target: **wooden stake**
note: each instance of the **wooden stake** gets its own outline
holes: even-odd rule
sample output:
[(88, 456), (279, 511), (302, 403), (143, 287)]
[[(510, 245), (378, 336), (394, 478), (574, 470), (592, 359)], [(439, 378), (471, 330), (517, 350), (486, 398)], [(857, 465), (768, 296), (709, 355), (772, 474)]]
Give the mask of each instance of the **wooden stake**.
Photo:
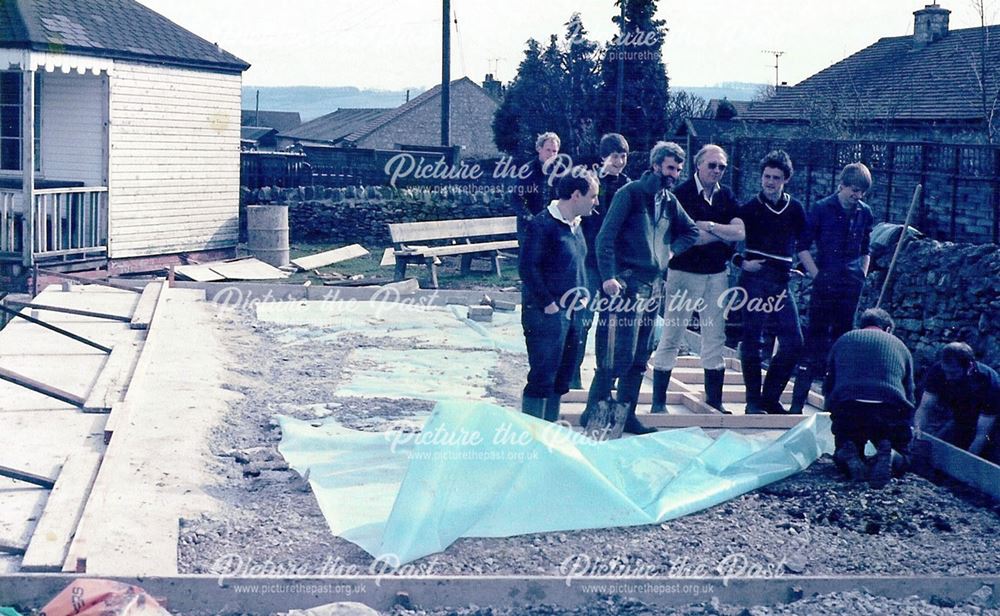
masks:
[(55, 480), (16, 469), (0, 466), (0, 476), (4, 476), (15, 480), (39, 486), (48, 489), (52, 489), (55, 484)]

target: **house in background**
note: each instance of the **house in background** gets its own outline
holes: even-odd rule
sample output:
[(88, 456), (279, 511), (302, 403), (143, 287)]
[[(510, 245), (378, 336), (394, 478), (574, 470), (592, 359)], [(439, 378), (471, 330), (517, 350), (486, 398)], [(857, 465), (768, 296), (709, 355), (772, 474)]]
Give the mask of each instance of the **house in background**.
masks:
[(910, 36), (887, 37), (791, 87), (780, 87), (772, 98), (754, 104), (738, 116), (745, 120), (769, 124), (769, 130), (833, 121), (844, 121), (855, 127), (874, 129), (896, 137), (926, 139), (932, 132), (941, 135), (984, 132), (988, 116), (996, 115), (994, 130), (1000, 128), (1000, 25), (949, 30), (949, 11), (934, 3), (914, 12), (914, 34)]
[(105, 267), (118, 273), (176, 261), (180, 253), (207, 258), (234, 254), (238, 236), (241, 80), (249, 64), (132, 0), (32, 0), (28, 2), (0, 2), (0, 263), (13, 278), (33, 264), (67, 270)]
[[(441, 86), (437, 85), (394, 109), (341, 109), (306, 123), (279, 136), (279, 146), (311, 143), (363, 149), (391, 150), (403, 148), (413, 148), (440, 145)], [(451, 143), (459, 148), (461, 158), (491, 158), (499, 156), (493, 137), (492, 122), (499, 103), (488, 91), (468, 78), (464, 77), (451, 82)]]
[(280, 132), (294, 129), (302, 123), (299, 112), (274, 111), (264, 110), (241, 109), (241, 126), (248, 127), (265, 127), (272, 128)]
[(298, 126), (290, 130), (281, 131), (279, 138), (279, 146), (283, 147), (297, 143), (304, 145), (316, 144), (329, 145), (343, 145), (343, 140), (349, 135), (369, 124), (373, 120), (390, 109), (384, 108), (342, 108)]

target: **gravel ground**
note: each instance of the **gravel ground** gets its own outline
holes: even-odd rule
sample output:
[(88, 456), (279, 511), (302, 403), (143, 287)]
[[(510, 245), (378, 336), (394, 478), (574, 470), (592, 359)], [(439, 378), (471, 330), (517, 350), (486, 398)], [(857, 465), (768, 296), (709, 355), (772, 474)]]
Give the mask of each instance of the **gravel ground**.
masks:
[[(767, 577), (778, 575), (1000, 575), (1000, 506), (958, 487), (909, 475), (880, 490), (843, 482), (826, 456), (804, 472), (705, 511), (659, 525), (530, 535), (497, 539), (462, 538), (442, 553), (416, 561), (439, 575), (488, 574), (564, 575), (569, 571), (591, 571), (596, 574), (639, 572), (650, 575), (723, 575)], [(400, 341), (352, 336), (305, 345), (284, 346), (289, 327), (262, 323), (246, 315), (233, 314), (224, 332), (234, 356), (242, 359), (233, 388), (244, 395), (213, 435), (218, 474), (228, 480), (210, 491), (221, 503), (218, 512), (181, 522), (178, 561), (180, 573), (323, 575), (352, 565), (368, 571), (373, 559), (355, 545), (331, 535), (309, 487), (277, 454), (280, 432), (272, 418), (277, 412), (301, 418), (332, 417), (357, 430), (379, 430), (411, 424), (434, 403), (419, 400), (353, 399), (333, 396), (347, 351), (355, 347), (402, 348)], [(821, 599), (829, 608), (809, 605), (811, 598), (786, 607), (747, 610), (707, 604), (677, 614), (822, 614), (873, 613), (928, 614), (985, 613), (922, 603), (917, 599), (895, 602), (851, 592)], [(516, 406), (527, 364), (523, 356), (503, 356), (489, 394), (503, 403)], [(537, 611), (541, 614), (656, 614), (640, 604), (612, 600), (614, 611)], [(502, 610), (474, 609), (456, 614), (508, 614)]]

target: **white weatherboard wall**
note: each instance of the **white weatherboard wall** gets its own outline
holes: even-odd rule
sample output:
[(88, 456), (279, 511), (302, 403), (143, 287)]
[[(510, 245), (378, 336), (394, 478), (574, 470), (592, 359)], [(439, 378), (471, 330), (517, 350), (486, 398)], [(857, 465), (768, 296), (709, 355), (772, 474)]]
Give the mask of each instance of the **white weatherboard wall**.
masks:
[(240, 160), (241, 75), (116, 62), (110, 89), (110, 238), (109, 255), (112, 259), (234, 247), (237, 243)]
[(59, 70), (52, 72), (42, 72), (41, 103), (41, 176), (47, 179), (81, 181), (90, 186), (104, 186), (104, 81), (108, 77), (88, 72), (82, 75), (74, 71), (63, 73)]

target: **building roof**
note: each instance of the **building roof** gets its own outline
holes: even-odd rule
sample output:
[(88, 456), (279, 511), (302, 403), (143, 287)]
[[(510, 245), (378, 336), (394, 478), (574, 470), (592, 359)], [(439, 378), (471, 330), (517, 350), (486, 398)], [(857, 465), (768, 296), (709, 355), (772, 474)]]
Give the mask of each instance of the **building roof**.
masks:
[[(394, 109), (388, 110), (374, 118), (367, 123), (345, 136), (344, 140), (348, 142), (356, 142), (371, 134), (382, 127), (412, 111), (439, 98), (441, 94), (441, 86), (439, 84), (416, 97)], [(486, 99), (496, 103), (495, 99), (489, 95), (477, 84), (467, 77), (463, 77), (450, 82), (451, 89), (466, 83), (484, 92)]]
[(752, 104), (752, 101), (732, 100), (726, 98), (721, 99), (712, 99), (708, 101), (707, 117), (714, 118), (717, 112), (719, 106), (722, 102), (724, 100), (732, 104), (737, 113), (737, 117), (742, 117), (749, 109)]
[(302, 124), (299, 112), (274, 111), (243, 109), (241, 111), (241, 125), (245, 127), (257, 126), (264, 127), (272, 127), (280, 132), (292, 129)]
[(241, 140), (257, 141), (268, 135), (277, 134), (277, 130), (273, 128), (269, 127), (243, 126), (241, 128)]
[(675, 132), (675, 136), (690, 136), (698, 139), (711, 140), (716, 138), (721, 135), (742, 125), (738, 120), (718, 120), (710, 118), (686, 118), (680, 123)]
[[(854, 120), (977, 120), (983, 117), (981, 94), (977, 81), (978, 54), (984, 33), (982, 27), (949, 30), (942, 38), (917, 49), (912, 36), (887, 37), (812, 76), (792, 87), (782, 88), (770, 99), (756, 103), (740, 118), (759, 120), (810, 120), (820, 113), (836, 112), (839, 117)], [(1000, 25), (985, 28), (988, 44), (986, 51), (987, 92), (997, 93), (1000, 82)]]
[(291, 130), (282, 130), (283, 136), (323, 141), (338, 142), (348, 135), (362, 128), (384, 113), (391, 111), (391, 109), (381, 108), (343, 108), (300, 125)]
[(248, 63), (188, 31), (134, 0), (0, 0), (0, 47), (27, 49), (46, 52), (57, 52), (163, 64), (238, 73), (250, 68)]

